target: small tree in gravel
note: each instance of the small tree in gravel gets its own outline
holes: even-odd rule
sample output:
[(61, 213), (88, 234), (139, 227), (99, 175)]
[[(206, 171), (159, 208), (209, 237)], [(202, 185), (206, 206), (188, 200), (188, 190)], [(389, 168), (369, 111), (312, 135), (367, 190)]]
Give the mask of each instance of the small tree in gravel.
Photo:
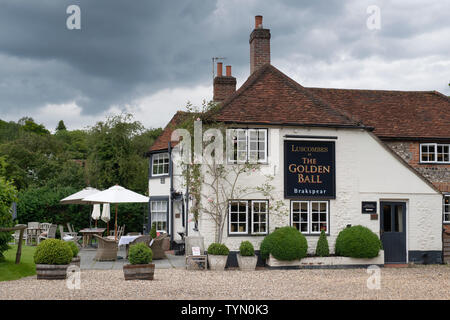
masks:
[(329, 247), (327, 238), (325, 233), (324, 230), (322, 230), (318, 241), (317, 244), (316, 251), (316, 255), (322, 257), (329, 256)]

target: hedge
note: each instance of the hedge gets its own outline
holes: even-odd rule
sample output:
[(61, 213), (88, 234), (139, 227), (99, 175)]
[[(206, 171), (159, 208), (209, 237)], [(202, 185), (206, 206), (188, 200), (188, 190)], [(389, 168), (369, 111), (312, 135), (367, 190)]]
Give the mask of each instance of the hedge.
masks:
[(372, 258), (377, 257), (382, 246), (380, 240), (376, 234), (366, 227), (359, 225), (343, 229), (339, 234), (336, 240), (335, 247), (335, 251), (336, 255), (349, 257), (360, 258)]
[(265, 237), (261, 244), (260, 251), (262, 259), (268, 259), (270, 254), (275, 258), (279, 260), (289, 261), (296, 260), (306, 257), (308, 245), (305, 236), (299, 232), (296, 228), (287, 226), (285, 227), (279, 228)]

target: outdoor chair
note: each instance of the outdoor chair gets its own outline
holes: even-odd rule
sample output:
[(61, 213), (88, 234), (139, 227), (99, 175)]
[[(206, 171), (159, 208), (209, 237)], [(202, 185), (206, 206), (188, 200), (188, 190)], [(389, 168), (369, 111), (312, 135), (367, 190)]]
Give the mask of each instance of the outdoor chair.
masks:
[(153, 260), (164, 259), (166, 258), (165, 251), (166, 251), (170, 249), (170, 239), (168, 235), (169, 234), (161, 234), (155, 238), (150, 246), (152, 250), (153, 254)]
[[(124, 224), (123, 226), (119, 226), (117, 229), (117, 241), (119, 241), (120, 237), (124, 234), (125, 226)], [(107, 238), (113, 240), (115, 240), (116, 239), (115, 234), (115, 230), (110, 230), (110, 235), (105, 238)]]
[[(27, 232), (27, 244), (32, 244), (33, 242), (33, 238), (36, 242), (36, 243), (38, 242), (38, 238), (39, 234), (36, 233), (36, 230), (33, 231), (29, 230), (31, 231)], [(38, 229), (40, 224), (39, 222), (28, 222), (28, 228), (26, 229)]]
[(137, 238), (133, 241), (129, 243), (126, 247), (126, 258), (128, 258), (129, 248), (129, 247), (138, 243), (144, 243), (149, 247), (150, 247), (149, 245), (151, 240), (151, 236), (149, 235), (144, 235)]
[[(18, 244), (20, 240), (20, 230), (16, 230), (14, 234), (13, 233), (14, 244)], [(28, 243), (27, 230), (25, 229), (23, 233), (22, 239), (21, 239), (22, 241), (25, 240), (27, 244)], [(18, 224), (17, 224), (16, 227), (20, 225)]]
[[(70, 241), (73, 241), (76, 243), (77, 241), (75, 240), (79, 238), (77, 234), (78, 233), (70, 232), (65, 232), (64, 229), (63, 225), (59, 225), (59, 228), (61, 240)], [(70, 239), (69, 238), (65, 239), (64, 238), (66, 237), (70, 237)]]
[[(204, 241), (203, 237), (193, 236), (185, 237), (185, 251), (186, 255), (185, 258), (186, 264), (186, 268), (192, 270), (207, 269), (207, 255), (204, 254), (205, 251), (204, 246)], [(194, 247), (200, 248), (200, 255), (194, 255), (192, 249)]]
[(51, 223), (41, 223), (40, 222), (39, 227), (41, 230), (41, 232), (48, 232), (49, 229), (51, 225)]
[(118, 243), (114, 240), (109, 239), (101, 237), (95, 234), (92, 235), (97, 239), (98, 244), (98, 248), (96, 252), (96, 257), (95, 255), (94, 260), (99, 261), (115, 261), (117, 258), (118, 247)]
[(47, 233), (42, 233), (42, 234), (38, 236), (38, 245), (42, 240), (49, 239), (55, 239), (56, 237), (56, 232), (57, 226), (56, 224), (52, 224), (48, 230)]
[(69, 230), (68, 234), (70, 234), (70, 236), (74, 237), (74, 242), (78, 243), (79, 241), (79, 240), (83, 237), (78, 235), (78, 232), (76, 232), (73, 226), (69, 223), (67, 223), (68, 230)]

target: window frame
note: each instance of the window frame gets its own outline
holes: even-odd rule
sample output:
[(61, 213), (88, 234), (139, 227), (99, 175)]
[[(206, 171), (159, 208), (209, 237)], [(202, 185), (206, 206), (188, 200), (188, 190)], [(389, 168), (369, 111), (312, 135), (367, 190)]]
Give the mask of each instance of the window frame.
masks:
[[(269, 234), (269, 199), (228, 199), (228, 212), (227, 216), (228, 234), (229, 237), (242, 236), (264, 236)], [(246, 203), (246, 232), (231, 232), (231, 202), (241, 202)], [(253, 202), (266, 202), (266, 222), (265, 220), (266, 228), (266, 232), (254, 232), (253, 219)]]
[[(156, 153), (152, 155), (151, 164), (151, 175), (152, 177), (156, 177), (169, 176), (170, 170), (170, 157), (169, 152), (159, 152), (161, 153)], [(159, 173), (155, 174), (154, 172), (155, 164), (155, 159), (162, 157), (162, 156), (167, 155), (167, 160), (168, 158), (167, 165), (167, 173), (163, 172), (164, 173)], [(163, 161), (160, 165), (159, 163), (158, 166), (163, 166), (163, 170), (165, 164)]]
[[(250, 203), (251, 210), (250, 211), (251, 219), (249, 219), (250, 221), (251, 227), (250, 229), (251, 235), (264, 235), (268, 234), (268, 215), (269, 211), (268, 204), (268, 200), (251, 200)], [(261, 224), (265, 224), (265, 232), (255, 232), (254, 229), (255, 222), (254, 220), (254, 216), (255, 212), (252, 210), (254, 209), (253, 204), (255, 203), (265, 203), (266, 205), (266, 211), (263, 213), (259, 212), (256, 214), (260, 215), (258, 216), (265, 215), (265, 222), (261, 223), (260, 217), (258, 222), (257, 223), (260, 228)]]
[[(169, 233), (169, 219), (168, 215), (169, 209), (169, 200), (166, 198), (162, 199), (150, 199), (150, 222), (151, 220), (150, 226), (150, 230), (154, 221), (164, 221), (162, 220), (157, 220), (153, 219), (153, 214), (156, 213), (164, 213), (165, 220), (166, 224), (166, 230), (162, 230), (157, 228), (157, 232), (160, 232)], [(165, 203), (165, 211), (154, 211), (153, 208), (153, 203)]]
[[(450, 224), (450, 194), (444, 194), (443, 199), (443, 223), (446, 224)], [(447, 207), (449, 211), (448, 212), (449, 219), (447, 221), (445, 218), (446, 213), (445, 212), (445, 208)], [(448, 204), (445, 203), (447, 197), (449, 201)]]
[[(290, 200), (290, 226), (294, 227), (293, 212), (294, 203), (300, 203), (300, 210), (299, 214), (301, 215), (301, 203), (307, 203), (307, 224), (308, 232), (304, 232), (300, 231), (301, 229), (301, 218), (299, 223), (300, 227), (299, 231), (303, 234), (307, 236), (320, 236), (321, 233), (320, 228), (320, 224), (323, 223), (320, 219), (320, 203), (326, 203), (326, 230), (325, 234), (330, 235), (330, 200)], [(319, 231), (312, 231), (312, 223), (313, 225), (312, 216), (313, 212), (312, 211), (312, 203), (319, 203), (319, 221), (315, 223), (319, 223)]]
[[(259, 160), (255, 163), (262, 164), (268, 164), (268, 132), (268, 128), (227, 128), (227, 148), (231, 146), (233, 149), (230, 153), (227, 149), (227, 164), (235, 164), (250, 163), (250, 132), (260, 132), (260, 131), (264, 132), (265, 146), (264, 151), (263, 149), (264, 155), (264, 160)], [(228, 139), (232, 139), (231, 131), (241, 132), (245, 132), (246, 145), (245, 150), (245, 161), (239, 160), (239, 153), (238, 146), (236, 146), (236, 159), (234, 159), (235, 150), (234, 150), (234, 143), (228, 141)], [(239, 139), (237, 136), (237, 144), (239, 144)], [(262, 152), (257, 149), (256, 153)], [(231, 155), (234, 158), (230, 158)]]
[[(450, 164), (450, 144), (442, 143), (421, 143), (419, 144), (420, 156), (419, 163), (424, 164)], [(444, 155), (447, 153), (438, 153), (438, 147), (448, 148), (448, 154), (447, 152), (448, 157), (448, 161), (439, 161), (438, 158), (438, 154), (442, 154)], [(423, 152), (422, 147), (427, 147), (427, 154), (432, 154), (434, 159), (435, 160), (423, 160)], [(429, 149), (431, 147), (435, 148), (434, 149), (434, 153), (430, 153)]]

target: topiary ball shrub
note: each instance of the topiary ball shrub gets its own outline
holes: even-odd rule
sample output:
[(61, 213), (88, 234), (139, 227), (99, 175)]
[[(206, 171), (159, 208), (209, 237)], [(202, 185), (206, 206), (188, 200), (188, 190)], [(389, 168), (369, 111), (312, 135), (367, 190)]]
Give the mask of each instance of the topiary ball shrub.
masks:
[(248, 241), (242, 241), (239, 248), (240, 254), (242, 256), (254, 256), (254, 253), (255, 255), (253, 244)]
[(213, 243), (208, 247), (207, 252), (208, 254), (213, 255), (221, 255), (226, 256), (229, 254), (229, 250), (227, 246), (223, 244), (217, 243)]
[(296, 228), (287, 226), (277, 229), (265, 237), (261, 244), (260, 251), (262, 259), (268, 259), (270, 254), (276, 259), (287, 261), (297, 260), (306, 257), (308, 245), (305, 236), (299, 232)]
[(68, 264), (72, 261), (73, 253), (69, 245), (65, 242), (61, 240), (57, 239), (46, 239), (38, 245), (34, 255), (34, 260), (36, 264), (60, 265), (64, 265)]
[(74, 258), (77, 257), (78, 253), (79, 253), (79, 249), (77, 245), (73, 241), (69, 241), (67, 242), (66, 242), (69, 246), (72, 252)]
[(130, 264), (134, 265), (139, 264), (148, 264), (152, 261), (153, 253), (151, 249), (144, 243), (139, 243), (131, 246), (130, 245), (128, 259), (130, 263)]
[(316, 248), (316, 253), (315, 251), (316, 256), (324, 257), (329, 256), (329, 247), (327, 238), (325, 233), (322, 229)]
[(372, 258), (377, 257), (381, 248), (381, 242), (376, 234), (366, 227), (359, 225), (343, 229), (339, 234), (336, 240), (335, 249), (336, 255), (349, 257), (360, 258)]

